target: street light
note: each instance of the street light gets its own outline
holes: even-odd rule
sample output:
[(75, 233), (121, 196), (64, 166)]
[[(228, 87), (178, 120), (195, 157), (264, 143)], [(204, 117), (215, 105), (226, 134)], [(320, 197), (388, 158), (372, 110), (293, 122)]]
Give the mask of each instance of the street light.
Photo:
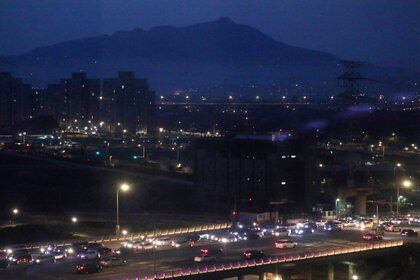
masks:
[(402, 186), (406, 188), (408, 188), (412, 186), (412, 182), (409, 180), (405, 180), (402, 182)]
[(77, 223), (78, 220), (77, 217), (72, 217), (71, 219), (72, 223)]
[(340, 201), (340, 200), (338, 197), (335, 201), (335, 207), (337, 216), (339, 213), (338, 204)]
[(400, 185), (401, 185), (405, 188), (410, 188), (412, 185), (412, 181), (411, 181), (407, 179), (401, 182), (401, 184), (397, 184), (397, 216), (399, 213), (400, 197)]
[(12, 208), (12, 212), (14, 215), (18, 215), (19, 213), (19, 209), (15, 208), (13, 210)]
[[(402, 167), (402, 164), (398, 162), (394, 165), (393, 169), (394, 179), (394, 187), (397, 188), (397, 215), (399, 211), (399, 184), (397, 182), (396, 169)], [(392, 202), (391, 204), (391, 213), (392, 211)]]
[(130, 186), (128, 184), (124, 183), (117, 188), (116, 197), (116, 235), (118, 235), (120, 231), (119, 216), (119, 192), (121, 191), (126, 192), (130, 190)]

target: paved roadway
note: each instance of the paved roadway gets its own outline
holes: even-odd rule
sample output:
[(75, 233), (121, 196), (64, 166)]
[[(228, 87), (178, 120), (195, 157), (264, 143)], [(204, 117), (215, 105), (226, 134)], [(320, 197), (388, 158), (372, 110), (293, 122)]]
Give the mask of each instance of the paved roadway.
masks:
[[(152, 274), (155, 271), (160, 272), (175, 269), (186, 268), (197, 265), (193, 260), (194, 256), (199, 255), (200, 248), (217, 243), (205, 240), (200, 242), (194, 247), (173, 248), (169, 246), (135, 254), (127, 258), (128, 264), (122, 267), (104, 268), (102, 272), (88, 275), (79, 275), (75, 273), (74, 266), (75, 260), (66, 260), (51, 264), (42, 264), (20, 265), (9, 268), (5, 270), (0, 270), (0, 279), (35, 279), (130, 279), (148, 274)], [(249, 249), (256, 249), (263, 250), (267, 256), (277, 256), (287, 254), (290, 252), (301, 252), (324, 249), (334, 247), (341, 247), (363, 243), (361, 237), (362, 233), (358, 231), (345, 230), (337, 233), (329, 233), (317, 232), (310, 236), (301, 237), (299, 236), (292, 236), (289, 238), (298, 242), (298, 247), (293, 249), (274, 249), (274, 243), (277, 238), (269, 237), (265, 237), (260, 239), (236, 242), (224, 245), (224, 254), (216, 261), (219, 263), (242, 260), (243, 251)], [(384, 240), (397, 239), (401, 239), (399, 234), (386, 233)], [(105, 244), (116, 249), (120, 244), (119, 242)], [(407, 239), (416, 242), (420, 242), (420, 237)]]

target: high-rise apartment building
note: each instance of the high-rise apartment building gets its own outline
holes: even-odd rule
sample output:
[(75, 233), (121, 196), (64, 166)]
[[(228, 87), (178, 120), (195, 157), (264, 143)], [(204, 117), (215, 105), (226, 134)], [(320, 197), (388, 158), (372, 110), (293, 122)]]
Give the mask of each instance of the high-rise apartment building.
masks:
[(100, 96), (101, 110), (105, 124), (112, 133), (152, 133), (154, 129), (152, 121), (155, 92), (150, 90), (146, 79), (140, 78), (135, 78), (134, 72), (119, 72), (117, 78), (108, 78), (103, 80), (102, 95)]

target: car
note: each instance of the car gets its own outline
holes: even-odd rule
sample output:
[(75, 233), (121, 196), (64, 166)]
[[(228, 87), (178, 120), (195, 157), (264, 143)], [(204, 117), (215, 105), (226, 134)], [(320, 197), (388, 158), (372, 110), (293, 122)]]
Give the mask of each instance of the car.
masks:
[(416, 237), (418, 236), (418, 232), (417, 232), (412, 229), (403, 229), (400, 234), (401, 236), (410, 237)]
[(7, 259), (0, 259), (0, 269), (7, 269), (9, 267), (10, 263)]
[(253, 232), (249, 232), (248, 234), (247, 232), (246, 239), (242, 239), (245, 240), (255, 240), (260, 238), (260, 235), (256, 234), (258, 233)]
[(124, 259), (123, 259), (116, 257), (107, 257), (100, 260), (100, 263), (102, 267), (110, 267), (119, 266), (123, 266), (127, 264), (127, 261)]
[(285, 227), (277, 227), (279, 228), (272, 229), (271, 233), (272, 235), (277, 237), (282, 236), (289, 236), (290, 234), (290, 229), (289, 229)]
[(230, 235), (220, 236), (218, 240), (218, 241), (222, 243), (228, 243), (237, 242), (238, 240), (238, 238), (234, 235), (228, 234)]
[(103, 257), (108, 256), (113, 254), (113, 250), (107, 247), (104, 247), (100, 248), (96, 250), (99, 254), (99, 255)]
[(60, 260), (65, 258), (66, 254), (64, 250), (62, 251), (51, 251), (49, 254), (54, 257), (55, 260)]
[(285, 239), (281, 240), (279, 240), (275, 242), (275, 248), (284, 249), (291, 248), (295, 248), (297, 245), (297, 243), (291, 240)]
[(315, 230), (317, 229), (317, 224), (314, 222), (310, 221), (304, 224), (303, 225), (304, 228), (307, 228)]
[(206, 255), (200, 254), (202, 255), (195, 256), (194, 259), (195, 262), (207, 262), (214, 261), (216, 260), (216, 256), (214, 255)]
[(315, 221), (315, 222), (318, 228), (319, 227), (323, 227), (327, 221), (326, 219), (319, 219)]
[(187, 237), (190, 241), (194, 242), (198, 242), (200, 239), (200, 235), (196, 234), (192, 234), (194, 235), (190, 235)]
[(265, 255), (263, 251), (259, 250), (248, 250), (243, 253), (244, 254), (244, 258), (248, 260), (255, 259), (261, 259), (265, 257)]
[(355, 220), (348, 220), (344, 222), (343, 225), (345, 227), (357, 227), (359, 223)]
[(13, 253), (8, 256), (8, 258), (9, 262), (17, 264), (30, 263), (33, 261), (32, 256), (30, 255), (28, 250), (24, 249), (20, 250), (13, 251)]
[(50, 263), (55, 263), (56, 261), (56, 260), (53, 255), (39, 255), (33, 259), (33, 261), (35, 264)]
[(272, 235), (272, 231), (276, 229), (278, 227), (273, 226), (275, 227), (271, 226), (265, 226), (261, 228), (262, 237), (263, 236), (267, 236)]
[(75, 250), (82, 249), (87, 249), (87, 247), (89, 244), (90, 243), (86, 241), (83, 241), (79, 242), (75, 242), (71, 244), (71, 248), (72, 246)]
[(195, 243), (199, 241), (200, 237), (199, 235), (192, 235), (182, 238), (179, 239), (175, 241), (172, 241), (171, 244), (172, 246), (177, 248), (183, 246), (189, 246), (191, 247), (195, 245)]
[(88, 243), (88, 245), (83, 247), (86, 249), (93, 250), (98, 250), (104, 247), (102, 244), (98, 243)]
[(85, 250), (77, 255), (77, 258), (82, 259), (96, 259), (100, 257), (100, 253), (99, 255), (98, 251), (92, 250)]
[(102, 266), (99, 264), (101, 263), (80, 263), (75, 266), (76, 270), (76, 272), (82, 274), (97, 273), (101, 271), (102, 271)]
[(384, 231), (389, 232), (400, 232), (401, 230), (402, 229), (398, 226), (391, 223), (384, 223), (383, 225)]
[(362, 230), (368, 229), (372, 229), (374, 224), (372, 219), (368, 219), (370, 220), (366, 220), (360, 221), (357, 227), (361, 229)]
[(14, 262), (17, 264), (31, 263), (33, 260), (31, 255), (29, 254), (25, 255), (21, 255), (14, 258)]
[(0, 260), (7, 260), (8, 258), (8, 253), (5, 251), (0, 251)]
[(238, 241), (243, 240), (248, 240), (248, 234), (250, 234), (253, 232), (251, 231), (240, 229), (238, 230), (229, 231), (229, 234), (234, 235), (237, 239)]
[(164, 246), (171, 245), (172, 241), (170, 238), (165, 237), (163, 238), (159, 238), (154, 241), (154, 244), (158, 246)]
[(194, 245), (194, 241), (189, 240), (191, 239), (185, 238), (181, 238), (181, 239), (174, 241), (172, 241), (171, 245), (174, 247), (178, 248), (184, 246), (192, 246)]
[(379, 235), (375, 233), (366, 233), (364, 234), (363, 234), (362, 238), (367, 241), (373, 241), (382, 240), (382, 236)]
[(216, 260), (217, 257), (223, 253), (223, 249), (219, 247), (215, 247), (205, 248), (207, 247), (200, 249), (200, 253), (198, 256), (194, 257), (194, 261), (197, 262), (201, 262), (212, 261)]
[(295, 234), (301, 235), (305, 235), (312, 234), (314, 231), (315, 230), (311, 228), (299, 227), (301, 228), (296, 228), (295, 230)]
[(326, 231), (331, 232), (341, 231), (341, 227), (336, 224), (335, 222), (331, 221), (327, 221), (324, 225), (323, 229)]

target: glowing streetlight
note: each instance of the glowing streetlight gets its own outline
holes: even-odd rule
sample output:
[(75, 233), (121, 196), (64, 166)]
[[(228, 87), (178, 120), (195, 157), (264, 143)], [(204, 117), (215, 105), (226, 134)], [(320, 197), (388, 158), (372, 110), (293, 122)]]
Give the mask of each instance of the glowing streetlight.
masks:
[(126, 184), (128, 183), (123, 183), (117, 188), (116, 197), (116, 235), (118, 235), (120, 231), (119, 216), (119, 192), (121, 191), (126, 192), (130, 190), (130, 185)]
[(412, 181), (408, 180), (404, 180), (402, 183), (402, 186), (406, 188), (410, 188), (412, 185)]
[(126, 230), (122, 230), (122, 235), (126, 236), (128, 233), (128, 231)]
[(324, 166), (321, 162), (319, 165), (320, 169), (321, 168)]
[(14, 208), (13, 210), (12, 208), (12, 212), (14, 215), (18, 215), (19, 213), (19, 209), (18, 208)]
[(128, 184), (124, 183), (120, 185), (120, 190), (124, 192), (127, 192), (130, 188), (130, 186)]
[(410, 180), (406, 179), (401, 182), (401, 184), (397, 184), (397, 215), (399, 214), (400, 198), (400, 185), (404, 187), (405, 188), (409, 188), (411, 187), (413, 183)]
[[(397, 178), (396, 173), (397, 168), (401, 168), (402, 166), (403, 165), (399, 162), (397, 162), (394, 166), (393, 170), (394, 176), (394, 187), (396, 187), (397, 191), (397, 209), (396, 211), (398, 216), (399, 210), (399, 190), (400, 186), (397, 182)], [(391, 207), (392, 208), (392, 205), (391, 203)], [(393, 210), (391, 209), (391, 211)]]
[(72, 217), (71, 219), (72, 223), (77, 223), (78, 221), (77, 217)]
[(339, 213), (338, 203), (340, 202), (340, 198), (337, 198), (335, 201), (335, 207), (337, 216)]

